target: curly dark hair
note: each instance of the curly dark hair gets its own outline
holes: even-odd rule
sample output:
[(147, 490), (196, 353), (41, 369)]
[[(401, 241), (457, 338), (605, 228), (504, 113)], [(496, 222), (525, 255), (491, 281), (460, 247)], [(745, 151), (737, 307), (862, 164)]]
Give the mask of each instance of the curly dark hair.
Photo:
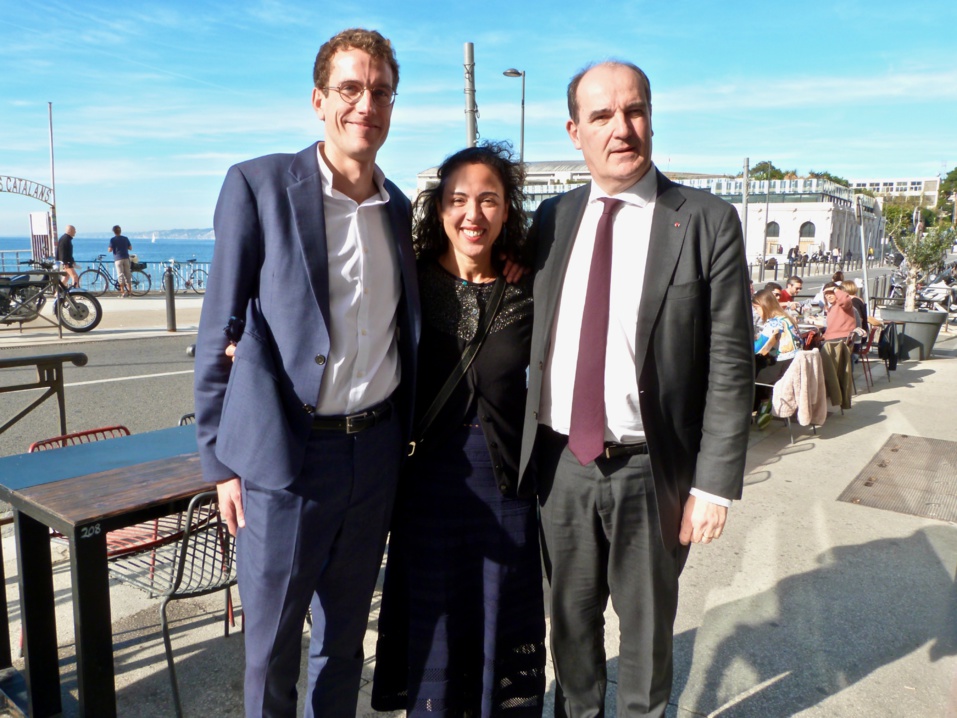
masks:
[(501, 272), (503, 261), (500, 256), (503, 252), (509, 259), (528, 266), (531, 260), (527, 239), (527, 216), (523, 206), (525, 196), (523, 190), (525, 175), (524, 165), (515, 161), (511, 145), (506, 142), (498, 143), (486, 141), (475, 147), (466, 148), (447, 157), (438, 169), (438, 184), (421, 192), (415, 202), (415, 219), (413, 233), (413, 242), (416, 254), (420, 259), (433, 260), (441, 256), (448, 250), (449, 240), (445, 232), (442, 219), (441, 202), (450, 177), (462, 166), (470, 164), (484, 164), (496, 173), (504, 186), (505, 200), (508, 206), (508, 214), (500, 236), (496, 240), (496, 250), (492, 256), (493, 268)]

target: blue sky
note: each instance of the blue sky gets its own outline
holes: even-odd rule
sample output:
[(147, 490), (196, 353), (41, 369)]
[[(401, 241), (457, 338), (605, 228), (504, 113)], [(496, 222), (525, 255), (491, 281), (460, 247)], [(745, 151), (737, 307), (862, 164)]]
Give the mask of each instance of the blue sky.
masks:
[[(654, 161), (664, 170), (737, 173), (745, 157), (801, 171), (824, 170), (846, 177), (936, 175), (957, 166), (957, 3), (813, 0), (799, 3), (617, 0), (579, 5), (559, 0), (487, 0), (481, 3), (368, 1), (364, 3), (269, 0), (180, 1), (10, 0), (0, 14), (0, 173), (50, 184), (46, 102), (53, 101), (59, 224), (75, 223), (81, 236), (105, 231), (117, 222), (130, 231), (209, 227), (222, 178), (232, 162), (271, 152), (295, 152), (322, 136), (322, 127), (310, 109), (311, 68), (320, 43), (350, 25), (377, 28), (393, 40), (402, 71), (390, 137), (379, 157), (380, 167), (407, 192), (415, 188), (415, 175), (464, 145), (463, 43), (474, 42), (480, 137), (518, 142), (521, 81), (501, 76), (509, 66), (526, 70), (526, 160), (579, 159), (565, 132), (564, 90), (570, 75), (589, 61), (613, 57), (635, 61), (653, 82)], [(27, 213), (46, 207), (35, 200), (0, 192), (0, 236), (27, 235)]]

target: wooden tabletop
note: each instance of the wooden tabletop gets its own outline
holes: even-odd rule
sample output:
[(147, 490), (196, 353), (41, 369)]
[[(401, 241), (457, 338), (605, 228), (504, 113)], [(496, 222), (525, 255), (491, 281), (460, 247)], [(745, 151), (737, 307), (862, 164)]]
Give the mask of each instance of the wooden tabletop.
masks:
[(32, 515), (39, 510), (38, 519), (47, 519), (59, 530), (128, 513), (132, 510), (160, 505), (209, 489), (212, 485), (203, 481), (195, 440), (195, 427), (185, 426), (139, 434), (86, 444), (0, 458), (0, 497), (17, 509)]

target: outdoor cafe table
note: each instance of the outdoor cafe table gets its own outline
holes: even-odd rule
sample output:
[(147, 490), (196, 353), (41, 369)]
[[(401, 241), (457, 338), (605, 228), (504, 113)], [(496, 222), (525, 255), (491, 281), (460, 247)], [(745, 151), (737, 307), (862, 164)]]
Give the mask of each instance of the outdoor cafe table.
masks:
[(29, 715), (41, 718), (61, 714), (61, 699), (52, 565), (49, 534), (50, 527), (69, 539), (79, 707), (79, 715), (103, 718), (116, 715), (112, 634), (106, 541), (107, 532), (186, 509), (192, 496), (210, 487), (202, 479), (193, 426), (185, 426), (46, 451), (0, 458), (0, 500), (10, 503), (14, 510)]

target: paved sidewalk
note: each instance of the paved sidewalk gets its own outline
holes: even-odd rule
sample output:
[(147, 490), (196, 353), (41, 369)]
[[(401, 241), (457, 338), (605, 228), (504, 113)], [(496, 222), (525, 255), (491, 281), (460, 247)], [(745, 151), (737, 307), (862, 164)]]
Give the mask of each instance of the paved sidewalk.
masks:
[[(888, 382), (882, 364), (874, 363), (875, 389), (860, 393), (843, 416), (835, 408), (815, 437), (807, 428), (795, 427), (796, 444), (789, 444), (787, 430), (777, 421), (766, 432), (752, 431), (744, 499), (733, 506), (724, 537), (713, 545), (694, 548), (682, 578), (675, 644), (675, 688), (668, 716), (838, 717), (925, 716), (957, 718), (957, 528), (954, 524), (837, 502), (837, 497), (893, 433), (957, 441), (957, 427), (952, 410), (957, 394), (957, 337), (942, 334), (933, 360), (901, 363)], [(172, 604), (173, 642), (185, 712), (210, 718), (241, 715), (243, 640), (241, 633), (222, 638), (222, 599), (217, 596)], [(172, 716), (169, 687), (158, 623), (158, 602), (124, 586), (112, 590), (119, 715)], [(161, 297), (135, 300), (108, 299), (104, 335), (140, 336), (139, 332), (165, 332), (165, 309)], [(66, 717), (77, 713), (68, 565), (60, 564), (55, 579)], [(19, 627), (15, 542), (10, 535), (3, 538), (12, 639), (15, 643)], [(379, 598), (376, 594), (367, 635), (364, 680), (357, 716), (372, 716), (367, 685), (372, 673)], [(611, 608), (606, 612), (610, 702), (606, 714), (613, 715), (617, 673), (617, 620)], [(199, 299), (176, 297), (179, 328), (195, 327)], [(554, 678), (549, 665), (546, 715), (553, 714)]]
[[(74, 333), (64, 328), (61, 340), (56, 326), (39, 319), (22, 325), (22, 332), (18, 325), (0, 325), (0, 349), (23, 346), (67, 345), (73, 343), (142, 337), (160, 336), (168, 334), (166, 300), (164, 295), (155, 293), (142, 297), (121, 298), (113, 294), (98, 297), (103, 309), (103, 318), (97, 327), (86, 333)], [(198, 327), (203, 295), (191, 294), (175, 294), (175, 314), (177, 333), (195, 333)], [(44, 317), (53, 317), (52, 309), (45, 307), (42, 313)]]

